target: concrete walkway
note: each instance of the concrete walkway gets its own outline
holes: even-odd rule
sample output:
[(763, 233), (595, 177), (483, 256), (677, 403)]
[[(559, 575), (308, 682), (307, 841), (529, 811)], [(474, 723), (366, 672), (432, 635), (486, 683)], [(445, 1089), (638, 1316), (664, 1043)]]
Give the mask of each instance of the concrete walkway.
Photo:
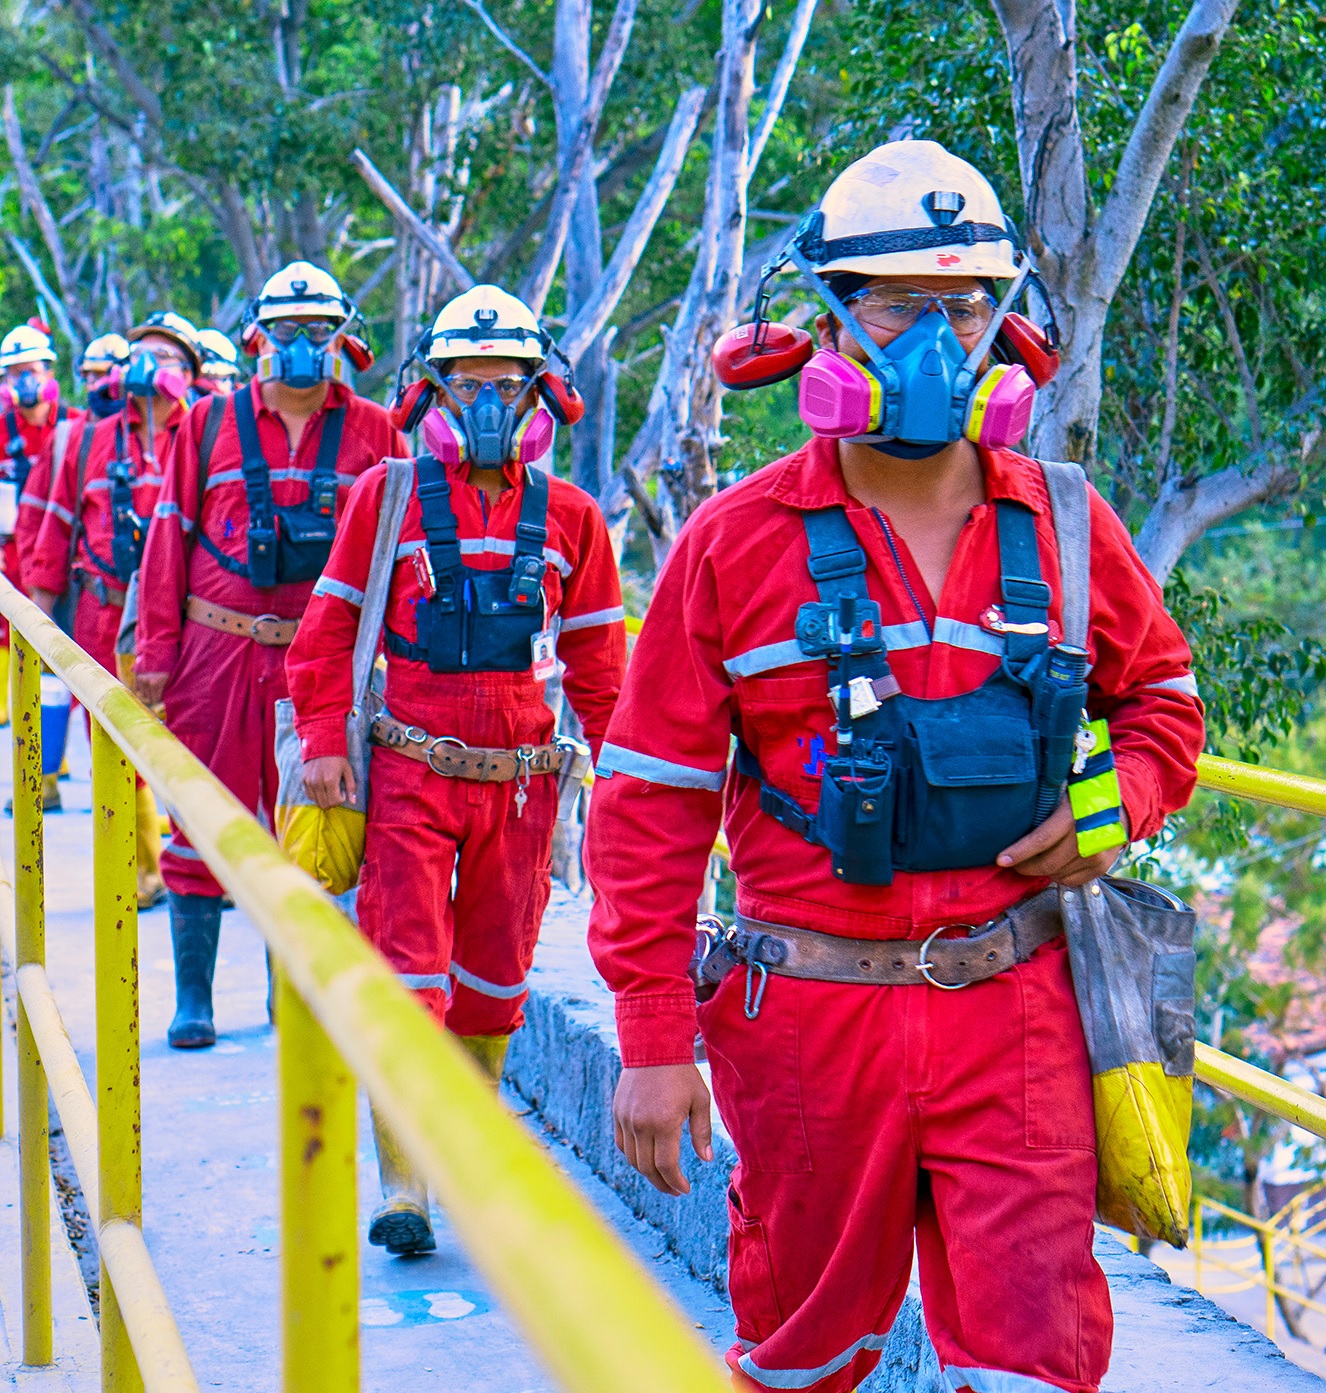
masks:
[[(280, 1387), (277, 1136), (274, 1034), (265, 1017), (266, 969), (262, 942), (237, 910), (225, 915), (216, 981), (217, 1047), (188, 1054), (168, 1049), (164, 1036), (173, 1007), (173, 978), (167, 914), (163, 906), (140, 919), (145, 1234), (202, 1386), (242, 1393), (270, 1393)], [(365, 1242), (362, 1252), (363, 1388), (370, 1393), (409, 1387), (445, 1393), (551, 1393), (552, 1385), (499, 1309), (442, 1215), (436, 1214), (438, 1252), (423, 1259), (393, 1259)], [(81, 725), (71, 743), (74, 780), (61, 785), (66, 812), (47, 821), (48, 971), (73, 1042), (90, 1083), (94, 1070), (90, 787)], [(564, 1144), (548, 1139), (556, 1160), (605, 1212), (691, 1317), (721, 1349), (731, 1341), (731, 1317), (725, 1302), (683, 1270), (651, 1228), (637, 1220)], [(11, 1347), (0, 1346), (0, 1387), (93, 1389), (96, 1356), (86, 1337), (78, 1350), (67, 1349), (63, 1375), (18, 1374), (16, 1169), (12, 1136), (0, 1148), (0, 1327)], [(360, 1107), (360, 1203), (363, 1232), (378, 1189), (367, 1107)], [(65, 1251), (59, 1288), (66, 1306), (79, 1300), (76, 1269)], [(10, 796), (8, 732), (0, 741), (0, 803)], [(13, 1089), (11, 1008), (5, 1012), (7, 1085)], [(62, 1322), (88, 1329), (87, 1302)], [(17, 1110), (7, 1109), (12, 1132)], [(95, 1281), (95, 1261), (84, 1265)]]

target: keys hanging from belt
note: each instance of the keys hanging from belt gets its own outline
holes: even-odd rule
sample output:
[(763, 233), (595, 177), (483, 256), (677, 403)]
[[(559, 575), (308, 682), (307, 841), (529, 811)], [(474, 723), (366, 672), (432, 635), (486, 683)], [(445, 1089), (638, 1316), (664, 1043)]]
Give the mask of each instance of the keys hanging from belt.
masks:
[(524, 807), (529, 798), (526, 789), (531, 777), (531, 762), (534, 752), (531, 746), (520, 746), (516, 751), (518, 766), (514, 799), (517, 818), (522, 818)]

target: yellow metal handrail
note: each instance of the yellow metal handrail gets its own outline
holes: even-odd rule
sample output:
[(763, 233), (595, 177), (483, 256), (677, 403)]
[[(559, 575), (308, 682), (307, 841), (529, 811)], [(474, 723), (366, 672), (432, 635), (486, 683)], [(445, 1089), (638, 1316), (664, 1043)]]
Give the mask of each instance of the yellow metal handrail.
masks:
[(472, 1258), (560, 1386), (576, 1393), (725, 1393), (730, 1384), (719, 1363), (635, 1259), (496, 1097), (462, 1049), (444, 1033), (323, 891), (288, 861), (258, 821), (127, 690), (5, 581), (0, 580), (0, 611), (11, 623), (15, 757), (14, 807), (20, 1118), (25, 1363), (52, 1362), (46, 1097), (48, 1070), (79, 1139), (79, 1172), (91, 1174), (90, 1116), (58, 1043), (40, 1048), (33, 1028), (60, 1034), (44, 979), (39, 656), (57, 673), (92, 716), (98, 1003), (96, 1214), (103, 1240), (103, 1388), (130, 1388), (192, 1389), (192, 1374), (171, 1365), (173, 1324), (152, 1289), (130, 1289), (123, 1231), (141, 1228), (141, 1167), (138, 1150), (136, 923), (134, 861), (133, 768), (148, 782), (209, 868), (265, 938), (279, 969), (277, 1006), (281, 1121), (283, 1362), (285, 1393), (349, 1393), (358, 1388), (358, 1286), (354, 1079), (356, 1075), (446, 1209)]

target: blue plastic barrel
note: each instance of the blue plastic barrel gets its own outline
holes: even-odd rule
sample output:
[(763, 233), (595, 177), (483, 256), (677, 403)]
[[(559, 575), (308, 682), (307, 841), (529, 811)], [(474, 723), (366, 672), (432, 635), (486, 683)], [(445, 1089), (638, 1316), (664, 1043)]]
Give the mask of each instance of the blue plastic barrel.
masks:
[(71, 711), (71, 694), (64, 682), (52, 674), (43, 674), (40, 684), (41, 698), (42, 774), (47, 775), (58, 774), (63, 761)]

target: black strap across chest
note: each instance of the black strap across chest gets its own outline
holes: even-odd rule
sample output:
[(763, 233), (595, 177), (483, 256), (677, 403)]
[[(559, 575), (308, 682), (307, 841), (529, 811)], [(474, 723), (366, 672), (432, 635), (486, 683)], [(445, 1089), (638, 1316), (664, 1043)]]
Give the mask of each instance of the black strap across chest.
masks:
[[(269, 467), (262, 450), (251, 391), (246, 388), (226, 398), (213, 398), (207, 414), (199, 457), (199, 498), (196, 536), (203, 549), (227, 571), (248, 578), (249, 562), (231, 557), (205, 535), (202, 525), (202, 503), (206, 485), (207, 466), (227, 403), (233, 406), (242, 459), (241, 470), (245, 486), (249, 528), (272, 528), (278, 511), (274, 504)], [(309, 482), (307, 510), (326, 518), (334, 516), (337, 496), (337, 467), (346, 411), (342, 405), (326, 411), (314, 467)]]

